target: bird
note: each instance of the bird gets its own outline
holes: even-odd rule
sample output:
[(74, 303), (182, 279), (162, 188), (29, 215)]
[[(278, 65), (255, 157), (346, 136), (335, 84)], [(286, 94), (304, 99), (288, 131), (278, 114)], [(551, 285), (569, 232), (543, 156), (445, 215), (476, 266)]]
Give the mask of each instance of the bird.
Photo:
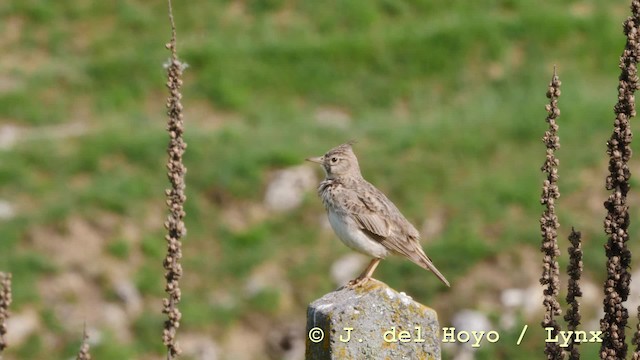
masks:
[(319, 184), (318, 193), (327, 212), (328, 219), (335, 233), (346, 246), (373, 259), (357, 278), (348, 282), (349, 286), (356, 287), (365, 283), (370, 279), (381, 260), (392, 254), (400, 255), (432, 273), (447, 286), (451, 285), (425, 253), (420, 243), (420, 234), (391, 201), (378, 189), (362, 177), (357, 157), (352, 148), (353, 140), (331, 149), (322, 156), (309, 158), (305, 160), (322, 165), (326, 178)]

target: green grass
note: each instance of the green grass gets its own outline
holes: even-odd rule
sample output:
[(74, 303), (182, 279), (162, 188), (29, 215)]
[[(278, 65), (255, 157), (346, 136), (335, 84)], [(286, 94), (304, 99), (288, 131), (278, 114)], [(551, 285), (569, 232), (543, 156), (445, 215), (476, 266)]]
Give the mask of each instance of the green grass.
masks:
[[(545, 92), (555, 64), (563, 81), (560, 124), (560, 191), (561, 247), (574, 223), (584, 233), (586, 274), (599, 282), (603, 281), (602, 219), (584, 205), (593, 196), (592, 183), (604, 184), (605, 142), (611, 133), (618, 72), (618, 57), (625, 43), (620, 24), (627, 15), (627, 2), (596, 0), (588, 2), (570, 1), (541, 4), (523, 0), (437, 1), (376, 0), (372, 1), (299, 2), (250, 0), (238, 8), (226, 1), (174, 5), (180, 57), (189, 64), (184, 83), (187, 184), (187, 235), (184, 245), (183, 324), (191, 331), (210, 331), (222, 342), (225, 330), (245, 322), (253, 311), (274, 324), (283, 316), (303, 314), (307, 303), (334, 288), (328, 277), (332, 260), (349, 251), (319, 225), (324, 209), (311, 191), (300, 208), (284, 214), (271, 214), (239, 231), (224, 221), (228, 208), (261, 202), (272, 171), (294, 165), (352, 138), (359, 141), (355, 147), (365, 177), (384, 191), (418, 227), (429, 214), (445, 213), (444, 231), (424, 243), (430, 256), (453, 284), (469, 275), (476, 264), (493, 262), (499, 255), (538, 247), (542, 174)], [(164, 46), (170, 36), (164, 1), (52, 2), (10, 0), (0, 5), (1, 28), (5, 34), (5, 57), (0, 75), (0, 123), (43, 130), (44, 137), (26, 137), (9, 150), (0, 150), (0, 197), (15, 204), (20, 214), (12, 220), (0, 220), (0, 269), (14, 272), (14, 306), (18, 309), (31, 306), (43, 307), (35, 282), (58, 272), (83, 270), (57, 268), (47, 254), (38, 253), (30, 241), (35, 226), (66, 234), (67, 218), (80, 218), (95, 224), (106, 213), (140, 226), (138, 243), (122, 237), (119, 223), (99, 233), (105, 236), (104, 255), (127, 264), (148, 308), (133, 323), (135, 338), (129, 345), (118, 344), (114, 337), (95, 347), (94, 358), (157, 357), (161, 351), (159, 306), (163, 288), (164, 219), (163, 196), (166, 186), (165, 77), (162, 65), (169, 55)], [(438, 281), (411, 264), (392, 259), (379, 268), (380, 279), (428, 304), (443, 294)], [(270, 287), (250, 297), (243, 293), (245, 282), (262, 264), (286, 264), (284, 275), (294, 290), (290, 302)], [(16, 358), (71, 357), (82, 330), (71, 334), (51, 329), (65, 346), (49, 350), (40, 336), (32, 336), (24, 345), (7, 351)], [(338, 109), (351, 117), (344, 129), (318, 123), (315, 113), (325, 108)], [(480, 358), (516, 357), (511, 333), (504, 340), (481, 351)], [(47, 139), (52, 126), (82, 122), (87, 133), (63, 139)], [(532, 359), (541, 357), (543, 344), (530, 342), (525, 346)], [(230, 305), (216, 297), (220, 288), (235, 301)], [(632, 221), (631, 235), (640, 230)], [(471, 298), (464, 306), (476, 307)], [(598, 179), (583, 176), (587, 170)]]
[(120, 259), (126, 260), (129, 256), (131, 251), (130, 246), (126, 239), (117, 239), (110, 242), (107, 247), (107, 251), (112, 255)]

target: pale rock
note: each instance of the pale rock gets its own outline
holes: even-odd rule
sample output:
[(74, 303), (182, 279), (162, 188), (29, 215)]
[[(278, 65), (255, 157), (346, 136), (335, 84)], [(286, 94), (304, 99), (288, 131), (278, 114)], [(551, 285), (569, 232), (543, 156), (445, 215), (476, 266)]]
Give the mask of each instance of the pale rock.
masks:
[(195, 360), (216, 360), (220, 358), (220, 350), (218, 345), (210, 338), (202, 334), (185, 334), (180, 336), (179, 342), (185, 356)]
[(98, 345), (102, 343), (104, 339), (104, 335), (102, 331), (99, 329), (95, 327), (87, 327), (86, 331), (88, 337), (87, 342), (90, 346), (94, 346)]
[(519, 288), (509, 288), (502, 291), (500, 295), (502, 310), (499, 323), (502, 328), (510, 329), (517, 325), (518, 315), (523, 315), (528, 319), (533, 319), (540, 315), (542, 309), (543, 297), (542, 293), (543, 289), (541, 285), (537, 283), (523, 289)]
[(475, 353), (471, 350), (465, 347), (465, 348), (454, 355), (453, 360), (474, 360), (475, 358)]
[(302, 322), (298, 323), (291, 323), (275, 329), (269, 334), (268, 343), (271, 357), (284, 360), (295, 360), (304, 359), (305, 351), (305, 330)]
[(18, 313), (13, 313), (8, 319), (6, 323), (7, 328), (6, 341), (9, 347), (19, 347), (33, 334), (37, 332), (40, 328), (40, 320), (37, 311), (30, 308)]
[(44, 139), (63, 139), (80, 136), (88, 133), (88, 129), (86, 125), (78, 122), (30, 128), (21, 128), (14, 125), (4, 125), (0, 127), (0, 150), (10, 150), (20, 141), (28, 141), (35, 142)]
[(278, 295), (278, 309), (282, 310), (291, 309), (294, 305), (294, 298), (292, 286), (287, 280), (283, 269), (280, 265), (273, 263), (265, 263), (255, 268), (244, 285), (245, 296), (248, 298), (255, 296), (264, 291), (275, 291)]
[(14, 206), (9, 202), (5, 200), (0, 200), (0, 220), (7, 220), (11, 219), (15, 216), (16, 212)]
[(264, 264), (254, 269), (245, 284), (244, 288), (246, 296), (253, 296), (264, 290), (271, 288), (280, 288), (286, 283), (282, 269), (274, 264), (268, 263), (270, 264)]
[(351, 122), (351, 116), (345, 111), (341, 109), (333, 107), (324, 107), (317, 110), (314, 115), (315, 119), (317, 123), (324, 126), (333, 128), (344, 129), (348, 128)]
[(421, 228), (421, 233), (423, 238), (430, 239), (439, 236), (443, 231), (445, 227), (446, 218), (443, 209), (439, 209), (434, 212), (427, 218), (424, 221)]
[(17, 127), (13, 125), (4, 125), (0, 127), (0, 150), (10, 150), (17, 142), (20, 135), (21, 130)]
[[(579, 298), (582, 305), (595, 306), (600, 309), (602, 305), (602, 301), (601, 297), (603, 293), (602, 285), (597, 285), (592, 282), (581, 279), (580, 283), (580, 287), (582, 292), (582, 297)], [(637, 301), (640, 294), (639, 288), (640, 286), (636, 281), (631, 281), (630, 290), (629, 300), (634, 299)], [(632, 279), (640, 279), (640, 273), (636, 273), (632, 275)]]
[(511, 288), (510, 289), (506, 289), (502, 291), (501, 296), (501, 301), (504, 306), (510, 308), (514, 308), (522, 306), (525, 301), (525, 297), (526, 295), (524, 289)]
[(542, 285), (538, 283), (534, 283), (525, 290), (525, 295), (521, 307), (527, 319), (537, 318), (537, 316), (540, 312), (544, 299), (544, 295), (543, 293), (544, 289)]
[(317, 186), (317, 180), (313, 168), (307, 165), (301, 165), (278, 171), (274, 174), (273, 178), (267, 187), (264, 201), (267, 208), (280, 212), (291, 210), (297, 207), (302, 203), (305, 193)]
[(249, 325), (237, 325), (225, 331), (225, 337), (224, 342), (221, 347), (221, 352), (224, 356), (225, 359), (244, 360), (263, 359), (266, 351), (263, 333), (257, 331)]
[(129, 328), (130, 324), (130, 320), (125, 310), (121, 306), (111, 303), (106, 303), (101, 306), (101, 322), (110, 329), (111, 329), (116, 338), (119, 342), (126, 343), (131, 340), (131, 333)]
[(143, 309), (143, 305), (142, 298), (139, 291), (130, 279), (126, 278), (122, 278), (114, 284), (114, 290), (116, 294), (123, 302), (125, 306), (126, 311), (129, 316), (136, 317), (141, 313)]
[(355, 278), (365, 269), (367, 261), (363, 255), (355, 253), (350, 253), (341, 257), (332, 263), (330, 271), (334, 283), (339, 286), (343, 285)]
[[(487, 332), (493, 330), (492, 325), (487, 316), (483, 313), (479, 311), (467, 309), (464, 309), (455, 314), (452, 319), (451, 322), (457, 334), (458, 332), (465, 331), (471, 334), (472, 331), (483, 331)], [(468, 357), (462, 354), (478, 349), (471, 346), (474, 342), (470, 341), (465, 343), (456, 343), (460, 349), (457, 355), (464, 359)]]
[(492, 326), (487, 316), (483, 313), (479, 311), (467, 309), (464, 309), (455, 314), (452, 319), (452, 324), (456, 329), (456, 331), (488, 331), (492, 330)]
[[(636, 280), (630, 282), (629, 293), (628, 299), (625, 305), (626, 309), (632, 309), (631, 312), (634, 313), (636, 309), (640, 306), (640, 282)], [(631, 279), (640, 279), (640, 270), (635, 270), (631, 275)]]

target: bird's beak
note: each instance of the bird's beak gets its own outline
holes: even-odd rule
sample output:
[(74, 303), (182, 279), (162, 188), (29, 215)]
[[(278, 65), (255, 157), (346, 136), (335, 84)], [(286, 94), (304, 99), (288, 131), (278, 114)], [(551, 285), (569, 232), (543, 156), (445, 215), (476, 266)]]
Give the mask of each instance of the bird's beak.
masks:
[(304, 160), (312, 162), (316, 163), (321, 164), (323, 163), (323, 156), (319, 156), (321, 157), (311, 157)]

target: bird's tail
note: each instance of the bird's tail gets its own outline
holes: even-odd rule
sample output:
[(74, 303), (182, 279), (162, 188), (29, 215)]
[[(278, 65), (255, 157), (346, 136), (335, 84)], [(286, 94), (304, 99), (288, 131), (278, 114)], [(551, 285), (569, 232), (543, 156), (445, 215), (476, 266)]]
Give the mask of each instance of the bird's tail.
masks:
[(438, 278), (441, 281), (450, 288), (450, 284), (444, 276), (435, 266), (429, 257), (423, 252), (421, 252), (421, 256), (420, 256), (418, 261), (413, 261), (417, 264), (425, 269), (430, 271), (434, 273)]
[(433, 272), (438, 278), (440, 280), (448, 287), (450, 287), (450, 283), (448, 281), (440, 271), (436, 268), (430, 260), (429, 260), (425, 262), (425, 268)]

